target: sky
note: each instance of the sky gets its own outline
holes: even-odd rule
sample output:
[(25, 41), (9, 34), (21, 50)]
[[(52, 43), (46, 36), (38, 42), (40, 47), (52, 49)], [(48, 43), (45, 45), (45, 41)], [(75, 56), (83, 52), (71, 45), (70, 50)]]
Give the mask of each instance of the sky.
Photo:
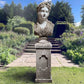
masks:
[[(82, 5), (84, 5), (84, 0), (52, 0), (52, 2), (54, 5), (57, 1), (64, 1), (64, 2), (68, 2), (70, 5), (72, 9), (72, 14), (73, 14), (75, 20), (73, 21), (77, 23), (79, 23), (81, 21), (81, 7), (82, 7)], [(0, 0), (0, 7), (3, 7), (7, 3), (7, 4), (11, 4), (12, 1), (14, 1), (15, 4), (19, 4), (20, 3), (22, 4), (23, 7), (28, 5), (29, 3), (35, 3), (36, 2), (38, 4), (41, 3), (42, 1), (44, 1), (44, 0)], [(47, 1), (45, 0), (45, 1)]]

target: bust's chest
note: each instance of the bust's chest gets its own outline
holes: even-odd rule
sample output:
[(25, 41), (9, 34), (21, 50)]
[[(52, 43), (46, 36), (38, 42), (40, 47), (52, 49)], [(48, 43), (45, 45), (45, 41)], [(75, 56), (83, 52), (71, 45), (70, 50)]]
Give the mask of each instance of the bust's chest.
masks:
[[(42, 25), (39, 25), (37, 26), (38, 32), (41, 36), (48, 36), (51, 35), (51, 29), (47, 23), (46, 26), (44, 25), (42, 26)], [(40, 27), (41, 26), (41, 27)]]
[(45, 29), (47, 24), (47, 22), (43, 22), (42, 24), (39, 24), (39, 26), (41, 29)]
[(42, 36), (51, 36), (53, 32), (53, 27), (51, 23), (47, 22), (46, 24), (41, 24), (37, 23), (35, 26), (34, 31), (37, 35)]

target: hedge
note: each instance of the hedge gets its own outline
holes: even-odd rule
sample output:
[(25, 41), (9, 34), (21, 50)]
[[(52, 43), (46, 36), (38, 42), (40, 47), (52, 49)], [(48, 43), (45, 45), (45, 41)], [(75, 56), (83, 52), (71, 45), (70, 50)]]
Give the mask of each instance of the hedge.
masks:
[(20, 34), (24, 34), (29, 35), (30, 34), (30, 30), (25, 27), (17, 27), (13, 29), (15, 30), (14, 31)]
[(15, 27), (25, 27), (30, 30), (30, 34), (34, 34), (34, 23), (30, 21), (26, 21), (28, 22), (20, 23), (21, 24)]

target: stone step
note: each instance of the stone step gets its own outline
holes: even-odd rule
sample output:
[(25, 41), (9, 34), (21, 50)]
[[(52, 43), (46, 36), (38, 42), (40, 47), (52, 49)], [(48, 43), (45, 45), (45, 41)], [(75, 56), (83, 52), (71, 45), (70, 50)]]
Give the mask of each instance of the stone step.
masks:
[(54, 40), (50, 41), (51, 42), (60, 42), (58, 41), (52, 41)]
[(35, 46), (27, 46), (26, 49), (35, 49)]
[(36, 49), (24, 49), (24, 52), (27, 52), (36, 53)]
[[(53, 46), (58, 46), (62, 44), (59, 43), (52, 43)], [(34, 46), (36, 44), (31, 43), (26, 46)]]
[[(25, 47), (27, 48), (34, 49), (35, 48), (35, 44), (29, 44)], [(56, 49), (54, 48), (60, 48), (61, 44), (52, 44), (52, 48)]]
[(48, 40), (55, 40), (55, 38), (48, 38)]
[[(35, 53), (36, 51), (36, 49), (24, 49), (24, 52), (30, 52)], [(52, 48), (51, 53), (60, 53), (61, 51), (62, 50), (58, 49), (53, 50)]]
[(54, 43), (56, 42), (52, 43), (54, 42), (50, 43), (53, 45), (54, 44), (62, 44), (60, 43)]
[[(35, 46), (27, 46), (26, 49), (35, 49)], [(60, 49), (60, 47), (56, 46), (58, 47), (52, 47), (52, 49)]]
[(31, 43), (26, 46), (32, 46), (36, 45)]
[[(51, 38), (47, 39), (52, 43), (52, 47), (51, 52), (54, 53), (60, 53), (61, 51), (61, 47), (60, 49), (61, 43), (59, 41), (55, 41), (55, 39), (53, 38), (49, 39)], [(27, 52), (36, 53), (35, 44), (36, 43), (38, 42), (34, 41), (29, 43), (28, 44), (24, 50), (24, 52), (26, 52), (29, 53)]]
[(62, 49), (59, 47), (52, 47), (52, 49)]
[(61, 44), (52, 44), (52, 47), (57, 47), (61, 46)]
[(35, 44), (37, 42), (31, 42), (28, 44)]
[[(59, 41), (47, 40), (50, 42), (54, 42), (59, 43)], [(32, 43), (36, 43), (40, 41), (35, 41), (33, 42), (29, 42)]]
[(58, 49), (54, 50), (51, 50), (51, 53), (61, 53), (61, 50), (56, 50)]

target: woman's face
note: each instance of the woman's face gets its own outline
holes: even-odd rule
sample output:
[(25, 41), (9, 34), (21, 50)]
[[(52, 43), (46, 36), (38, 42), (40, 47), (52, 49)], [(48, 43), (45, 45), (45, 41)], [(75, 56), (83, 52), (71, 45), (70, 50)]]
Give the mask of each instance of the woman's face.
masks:
[(49, 15), (49, 11), (47, 7), (45, 7), (41, 8), (41, 9), (38, 13), (38, 18), (44, 21), (46, 20)]

